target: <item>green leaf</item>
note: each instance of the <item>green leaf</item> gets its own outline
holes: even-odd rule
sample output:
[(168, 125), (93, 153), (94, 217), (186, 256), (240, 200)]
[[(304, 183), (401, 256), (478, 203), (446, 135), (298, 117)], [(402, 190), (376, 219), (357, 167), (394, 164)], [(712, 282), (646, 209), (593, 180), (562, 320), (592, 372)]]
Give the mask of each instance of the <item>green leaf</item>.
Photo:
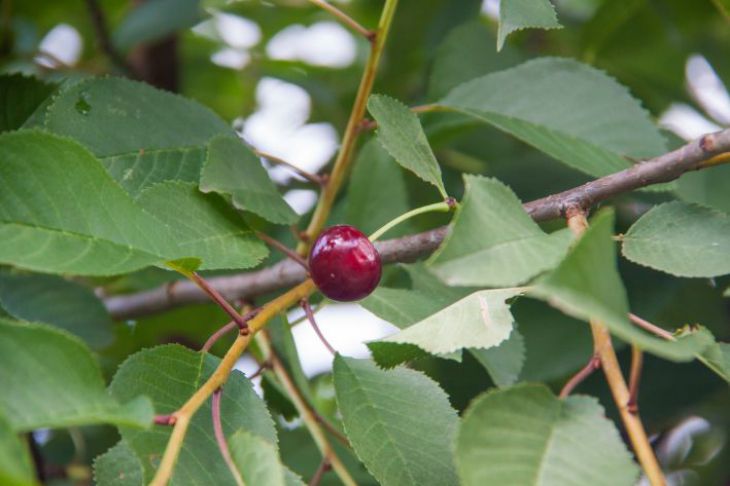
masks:
[(511, 189), (495, 179), (464, 175), (466, 193), (449, 233), (439, 250), (429, 261), (434, 272), (450, 285), (464, 285), (502, 287), (515, 286), (523, 283), (536, 275), (557, 265), (566, 252), (571, 236), (565, 231), (547, 234), (527, 215), (518, 199)]
[(153, 411), (149, 400), (136, 394), (130, 394), (120, 403), (107, 393), (99, 367), (88, 348), (78, 339), (63, 331), (48, 326), (16, 322), (0, 319), (0, 381), (3, 385), (3, 392), (0, 396), (0, 408), (16, 432), (33, 430), (44, 427), (54, 428), (90, 424), (108, 423), (133, 427), (147, 427), (152, 421)]
[(104, 305), (89, 288), (78, 283), (55, 276), (48, 275), (0, 273), (0, 305), (11, 315), (21, 320), (51, 324), (59, 327), (81, 338), (92, 348), (101, 348), (111, 343), (113, 336), (111, 319)]
[(113, 34), (112, 39), (116, 47), (122, 51), (127, 51), (135, 45), (142, 43), (151, 43), (157, 40), (162, 39), (176, 32), (193, 26), (201, 20), (200, 0), (153, 0), (136, 5), (124, 18)]
[(516, 31), (530, 28), (553, 29), (562, 27), (558, 21), (553, 5), (547, 0), (505, 0), (500, 4), (498, 33), (497, 44), (497, 51), (501, 50), (508, 35)]
[(133, 450), (122, 440), (112, 448), (94, 460), (94, 477), (95, 481), (98, 486), (141, 486), (145, 485), (142, 464), (139, 458), (135, 455)]
[[(118, 370), (110, 387), (111, 394), (121, 400), (140, 393), (151, 397), (157, 414), (168, 414), (178, 409), (202, 384), (214, 371), (220, 360), (208, 354), (198, 353), (177, 345), (164, 345), (138, 352), (127, 359)], [(212, 432), (210, 400), (193, 417), (170, 484), (234, 484), (232, 475), (221, 456)], [(239, 429), (244, 429), (276, 446), (276, 432), (271, 418), (263, 403), (254, 391), (250, 383), (240, 372), (234, 371), (230, 376), (224, 388), (221, 403), (221, 414), (223, 429), (226, 437)], [(123, 439), (141, 460), (144, 468), (145, 483), (149, 482), (164, 450), (171, 432), (171, 427), (157, 426), (150, 430), (143, 431), (122, 427), (120, 431)]]
[[(154, 88), (148, 84), (116, 77), (86, 79), (62, 90), (48, 109), (44, 126), (50, 131), (74, 138), (86, 146), (98, 157), (109, 157), (165, 149), (177, 149), (203, 146), (215, 135), (232, 132), (231, 128), (220, 118), (207, 108), (197, 103), (174, 94)], [(155, 167), (139, 169), (151, 173)]]
[(707, 347), (702, 354), (697, 357), (702, 362), (726, 381), (730, 383), (730, 343), (719, 342)]
[(692, 359), (714, 341), (711, 334), (703, 329), (679, 338), (676, 342), (663, 341), (646, 333), (630, 323), (628, 319), (629, 310), (626, 294), (616, 266), (616, 250), (612, 232), (614, 218), (613, 211), (606, 209), (593, 218), (589, 228), (571, 249), (565, 259), (554, 271), (538, 281), (530, 293), (535, 296), (544, 300), (569, 315), (584, 320), (594, 319), (607, 327), (613, 334), (626, 341), (634, 344), (647, 351), (674, 361), (687, 361)]
[(379, 317), (402, 329), (426, 318), (443, 307), (442, 303), (434, 302), (430, 296), (424, 293), (408, 289), (400, 289), (384, 287), (378, 287), (371, 295), (359, 302), (362, 307)]
[(514, 322), (507, 301), (522, 293), (523, 289), (500, 289), (478, 291), (452, 304), (409, 327), (393, 335), (386, 337), (382, 341), (408, 344), (412, 344), (432, 354), (446, 354), (465, 348), (492, 348), (507, 340), (512, 331)]
[(18, 435), (14, 430), (0, 409), (0, 484), (7, 486), (31, 486), (36, 484), (34, 473), (26, 445), (22, 443)]
[(170, 231), (179, 247), (178, 257), (194, 256), (202, 260), (201, 270), (250, 268), (261, 262), (268, 254), (268, 248), (255, 235), (238, 213), (217, 194), (204, 194), (198, 191), (195, 184), (175, 181), (170, 181), (154, 185), (143, 191), (136, 201), (140, 206), (170, 227)]
[(685, 277), (712, 277), (730, 273), (730, 215), (716, 210), (697, 205), (678, 202), (671, 202), (654, 207), (637, 221), (623, 238), (623, 255), (631, 261), (674, 275)]
[(442, 181), (440, 167), (431, 149), (417, 116), (408, 107), (396, 100), (382, 95), (372, 95), (368, 102), (368, 110), (378, 124), (378, 139), (382, 145), (398, 163), (438, 189), (444, 199), (448, 196)]
[(506, 484), (572, 486), (595, 485), (618, 486), (635, 484), (639, 472), (614, 425), (605, 416), (605, 412), (596, 399), (583, 396), (570, 396), (565, 399), (558, 399), (543, 385), (528, 384), (483, 394), (470, 405), (460, 425), (456, 441), (456, 459), (460, 477), (464, 485)]
[(45, 83), (38, 79), (17, 74), (0, 76), (0, 104), (3, 108), (0, 117), (0, 132), (18, 129), (27, 121), (36, 110), (52, 93), (55, 87)]
[(220, 136), (212, 140), (208, 147), (208, 157), (202, 172), (200, 183), (200, 189), (204, 192), (216, 192), (231, 196), (234, 206), (239, 209), (252, 212), (271, 222), (279, 224), (293, 224), (298, 220), (298, 216), (284, 200), (269, 177), (257, 156), (236, 137)]
[(44, 272), (92, 275), (111, 275), (128, 272), (180, 256), (176, 243), (169, 235), (167, 227), (137, 206), (106, 172), (96, 159), (83, 147), (72, 141), (46, 133), (32, 130), (8, 133), (0, 136), (0, 262)]
[[(346, 206), (347, 222), (358, 228), (365, 234), (372, 234), (384, 224), (396, 218), (411, 209), (409, 203), (407, 189), (403, 171), (377, 141), (373, 139), (365, 144), (357, 158), (348, 187)], [(412, 225), (407, 221), (392, 229), (388, 234), (393, 237), (400, 236), (414, 232)]]
[(475, 19), (453, 29), (437, 49), (429, 80), (428, 91), (429, 99), (437, 99), (447, 94), (449, 90), (462, 83), (491, 72), (508, 68), (513, 66), (521, 60), (519, 54), (508, 47), (498, 54), (490, 47), (495, 41), (495, 34), (479, 19)]
[(198, 183), (207, 151), (202, 147), (189, 147), (191, 148), (151, 150), (141, 151), (134, 153), (107, 157), (101, 160), (102, 163), (111, 176), (135, 199), (145, 189), (158, 183), (172, 180), (185, 182)]
[(334, 376), (337, 400), (347, 435), (356, 453), (380, 484), (401, 486), (430, 484), (447, 485), (458, 483), (451, 457), (451, 445), (458, 422), (457, 414), (450, 406), (447, 395), (435, 383), (421, 373), (405, 368), (383, 371), (370, 361), (345, 358), (337, 355), (334, 365)]
[(304, 485), (300, 478), (290, 471), (280, 462), (276, 448), (269, 442), (244, 430), (239, 430), (228, 439), (229, 446), (233, 460), (246, 484), (255, 485), (277, 486)]
[(510, 386), (518, 381), (525, 362), (526, 354), (524, 338), (517, 328), (513, 328), (509, 338), (497, 346), (487, 349), (471, 349), (469, 350), (472, 355), (488, 372), (490, 376), (497, 386), (502, 387)]
[(601, 71), (573, 60), (554, 58), (540, 58), (500, 72), (490, 74), (458, 86), (439, 102), (441, 106), (473, 117), (495, 126), (574, 168), (597, 178), (626, 168), (631, 165), (624, 156), (639, 158), (651, 157), (667, 151), (665, 141), (643, 108), (621, 85)]

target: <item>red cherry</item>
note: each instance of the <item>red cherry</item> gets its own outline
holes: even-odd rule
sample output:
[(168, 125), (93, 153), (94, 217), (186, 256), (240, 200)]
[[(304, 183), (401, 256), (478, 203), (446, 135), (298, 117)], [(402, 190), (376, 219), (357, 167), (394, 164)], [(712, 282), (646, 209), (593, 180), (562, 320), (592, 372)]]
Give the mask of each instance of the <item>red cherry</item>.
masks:
[(370, 294), (377, 286), (380, 280), (382, 268), (380, 255), (367, 237), (360, 231), (352, 226), (346, 225), (336, 225), (323, 231), (313, 244), (309, 257), (309, 266), (312, 279), (322, 293), (329, 298), (338, 301), (353, 301), (361, 299)]

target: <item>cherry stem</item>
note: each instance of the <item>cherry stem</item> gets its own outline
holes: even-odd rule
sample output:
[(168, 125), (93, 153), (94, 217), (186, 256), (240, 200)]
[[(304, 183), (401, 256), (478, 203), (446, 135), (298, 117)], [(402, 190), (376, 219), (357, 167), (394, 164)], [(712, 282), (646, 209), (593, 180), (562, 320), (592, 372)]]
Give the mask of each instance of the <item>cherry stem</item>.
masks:
[(632, 313), (629, 313), (629, 318), (635, 325), (664, 339), (670, 341), (677, 341), (673, 334), (650, 322)]
[(561, 390), (559, 394), (559, 398), (564, 398), (571, 394), (574, 389), (595, 371), (600, 368), (601, 364), (599, 356), (594, 354), (585, 366), (572, 377), (568, 381)]
[[(201, 348), (201, 352), (208, 352), (217, 341), (231, 331), (235, 329), (239, 325), (234, 321), (230, 321), (211, 335)], [(257, 314), (260, 310), (260, 308), (256, 308), (242, 315), (242, 319), (247, 322)]]
[(283, 159), (268, 153), (255, 149), (254, 148), (254, 153), (258, 156), (265, 159), (271, 163), (278, 165), (285, 166), (303, 178), (317, 185), (321, 186), (326, 183), (326, 177), (311, 173), (306, 171)]
[(238, 486), (244, 486), (244, 482), (232, 459), (224, 433), (222, 428), (220, 406), (222, 391), (222, 387), (216, 390), (212, 396), (212, 405), (211, 410), (214, 433), (217, 444), (222, 456), (235, 480)]
[(221, 294), (204, 280), (200, 275), (195, 272), (191, 272), (188, 277), (229, 315), (239, 328), (240, 333), (244, 335), (248, 334), (249, 330), (247, 320), (232, 307)]
[(309, 482), (307, 486), (318, 486), (320, 483), (325, 473), (331, 469), (331, 466), (328, 458), (324, 457), (320, 463), (315, 473)]
[(324, 336), (316, 322), (314, 314), (309, 302), (307, 298), (301, 300), (300, 304), (303, 309), (308, 320), (317, 335), (321, 341), (330, 352), (334, 355), (336, 354), (336, 350), (329, 344), (327, 340)]
[(382, 236), (388, 231), (399, 224), (415, 216), (431, 212), (448, 212), (455, 208), (457, 204), (453, 198), (449, 197), (444, 201), (423, 206), (409, 211), (397, 217), (384, 225), (369, 236), (369, 239), (372, 243)]
[(309, 0), (309, 2), (327, 11), (336, 17), (340, 21), (361, 35), (370, 42), (373, 43), (376, 36), (376, 32), (367, 29), (351, 17), (331, 4), (323, 0)]
[(309, 267), (305, 259), (293, 250), (289, 248), (285, 245), (277, 240), (269, 236), (262, 232), (256, 231), (256, 235), (262, 240), (270, 246), (276, 249), (287, 256), (294, 261), (309, 271)]
[(629, 390), (629, 398), (627, 404), (628, 411), (634, 414), (638, 414), (638, 397), (641, 374), (643, 363), (643, 352), (636, 345), (632, 345), (632, 357), (630, 373)]
[(153, 420), (155, 424), (160, 425), (171, 426), (175, 424), (176, 420), (175, 416), (171, 414), (166, 414), (168, 415), (155, 415)]

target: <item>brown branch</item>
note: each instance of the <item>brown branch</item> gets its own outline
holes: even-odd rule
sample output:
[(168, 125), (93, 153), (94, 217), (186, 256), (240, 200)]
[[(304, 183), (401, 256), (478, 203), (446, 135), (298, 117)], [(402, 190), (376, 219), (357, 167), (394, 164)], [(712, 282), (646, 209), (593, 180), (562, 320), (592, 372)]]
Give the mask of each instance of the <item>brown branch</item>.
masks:
[(367, 29), (351, 17), (333, 5), (323, 0), (308, 0), (313, 4), (334, 15), (338, 20), (352, 29), (372, 43), (375, 42), (376, 32)]
[[(538, 222), (563, 217), (567, 209), (573, 207), (587, 209), (599, 202), (617, 195), (654, 184), (672, 181), (687, 172), (730, 162), (725, 153), (730, 152), (730, 128), (723, 131), (707, 135), (676, 150), (633, 166), (628, 169), (600, 178), (566, 191), (526, 203), (523, 208)], [(164, 287), (133, 294), (105, 298), (106, 308), (115, 319), (130, 319), (160, 312), (182, 305), (207, 302), (205, 295), (190, 282), (181, 282), (168, 292)], [(210, 278), (210, 284), (228, 299), (250, 298), (299, 283), (307, 277), (304, 270), (292, 261), (284, 261), (258, 271), (229, 276)], [(421, 233), (375, 243), (384, 263), (404, 262), (413, 261), (434, 251), (440, 244), (447, 232), (446, 226)]]
[(576, 387), (586, 379), (595, 371), (600, 368), (601, 363), (599, 358), (595, 353), (590, 359), (587, 364), (572, 377), (568, 380), (559, 393), (559, 398), (564, 398), (571, 394)]
[(286, 167), (303, 178), (319, 186), (326, 184), (327, 177), (311, 173), (306, 171), (283, 159), (263, 151), (254, 148), (253, 151), (258, 157), (265, 159), (271, 163)]
[(632, 345), (632, 357), (629, 381), (629, 399), (627, 405), (628, 411), (634, 414), (638, 414), (638, 397), (641, 374), (643, 363), (643, 353), (641, 349), (635, 345)]
[(86, 0), (86, 5), (91, 19), (98, 44), (101, 49), (117, 68), (134, 77), (138, 77), (132, 67), (118, 51), (112, 43), (104, 13), (98, 1), (99, 0)]
[(632, 323), (641, 328), (659, 337), (669, 341), (676, 341), (676, 339), (671, 332), (665, 330), (640, 317), (633, 313), (629, 313), (629, 318)]
[(325, 473), (331, 469), (328, 458), (323, 458), (314, 474), (308, 484), (308, 486), (317, 486), (320, 484), (323, 477)]

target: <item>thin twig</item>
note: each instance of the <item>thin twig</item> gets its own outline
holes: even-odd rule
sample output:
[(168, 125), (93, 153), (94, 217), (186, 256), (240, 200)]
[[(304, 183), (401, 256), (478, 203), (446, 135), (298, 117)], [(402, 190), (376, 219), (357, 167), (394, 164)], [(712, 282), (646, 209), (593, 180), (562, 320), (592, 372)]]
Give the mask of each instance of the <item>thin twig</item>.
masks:
[(256, 231), (256, 236), (272, 247), (283, 253), (301, 266), (306, 270), (309, 271), (309, 267), (308, 264), (304, 258), (293, 250), (289, 248), (285, 245), (277, 240), (269, 236), (262, 232)]
[(235, 481), (238, 486), (245, 486), (243, 479), (232, 458), (222, 427), (220, 405), (222, 392), (223, 388), (219, 388), (212, 394), (212, 403), (211, 410), (214, 434), (219, 450), (231, 473)]
[(113, 63), (118, 68), (130, 75), (137, 77), (132, 67), (116, 49), (111, 40), (104, 13), (98, 1), (99, 0), (86, 0), (87, 9), (89, 13), (94, 29), (98, 44), (102, 50)]
[(634, 414), (638, 414), (638, 397), (640, 381), (643, 364), (643, 353), (641, 349), (635, 345), (632, 345), (632, 357), (629, 384), (629, 399), (627, 405), (629, 411)]
[(351, 28), (372, 43), (375, 42), (376, 32), (369, 30), (364, 27), (351, 17), (333, 5), (323, 0), (308, 0), (313, 4), (327, 11), (333, 15), (344, 24)]
[(629, 312), (629, 318), (634, 324), (651, 333), (659, 337), (669, 341), (676, 341), (676, 338), (670, 332), (663, 329), (640, 317), (635, 314)]
[[(608, 329), (597, 320), (591, 319), (590, 323), (594, 345), (594, 350), (600, 358), (602, 368), (623, 423), (638, 460), (652, 486), (664, 486), (666, 482), (643, 425), (639, 416), (630, 410), (630, 393), (619, 364)], [(584, 210), (574, 207), (567, 211), (568, 225), (578, 237), (587, 229), (588, 225)]]
[(594, 354), (585, 366), (566, 382), (559, 394), (559, 398), (564, 398), (571, 394), (576, 387), (586, 379), (595, 371), (600, 368), (601, 363), (599, 357)]
[(195, 272), (192, 272), (188, 277), (230, 316), (237, 325), (241, 334), (246, 334), (249, 332), (247, 320), (232, 307), (221, 295), (217, 290), (208, 284), (208, 282)]
[(330, 422), (325, 419), (317, 412), (314, 409), (313, 412), (319, 424), (320, 424), (332, 435), (340, 442), (345, 446), (349, 448), (352, 447), (348, 439), (336, 428)]
[(170, 426), (174, 425), (176, 420), (174, 415), (168, 415), (155, 415), (153, 421), (155, 424), (159, 425)]
[[(658, 183), (675, 179), (685, 172), (710, 167), (703, 165), (705, 161), (716, 160), (722, 153), (721, 161), (711, 165), (730, 162), (730, 157), (723, 156), (730, 151), (730, 128), (714, 134), (707, 135), (665, 155), (637, 164), (629, 169), (603, 177), (569, 190), (526, 203), (523, 208), (537, 221), (544, 221), (563, 216), (568, 207), (575, 206), (585, 209), (596, 203), (625, 192)], [(134, 294), (108, 297), (103, 301), (114, 319), (131, 319), (164, 311), (180, 305), (204, 302), (206, 296), (191, 284), (182, 281), (172, 292), (166, 292), (162, 287)], [(275, 290), (297, 284), (306, 278), (306, 273), (294, 262), (284, 261), (262, 270), (230, 276), (210, 278), (212, 285), (230, 298), (249, 297), (265, 294)], [(429, 254), (439, 246), (447, 233), (446, 226), (400, 238), (377, 242), (376, 246), (384, 263), (411, 261)]]
[(281, 158), (257, 149), (253, 149), (254, 153), (258, 156), (265, 159), (274, 164), (285, 166), (303, 178), (317, 185), (321, 186), (326, 183), (327, 178), (319, 175), (308, 172), (300, 168)]
[[(234, 321), (230, 321), (211, 335), (201, 348), (200, 352), (208, 352), (217, 341), (222, 337), (231, 331), (238, 327), (238, 323)], [(257, 314), (260, 310), (260, 308), (249, 310), (249, 311), (242, 315), (242, 319), (247, 322)]]
[(321, 331), (316, 321), (313, 311), (307, 298), (301, 300), (300, 304), (304, 311), (307, 319), (317, 335), (320, 340), (333, 356), (336, 354), (336, 350), (331, 346)]
[(323, 458), (320, 463), (317, 469), (308, 484), (308, 486), (318, 486), (320, 483), (325, 473), (331, 469), (331, 466), (327, 458)]

